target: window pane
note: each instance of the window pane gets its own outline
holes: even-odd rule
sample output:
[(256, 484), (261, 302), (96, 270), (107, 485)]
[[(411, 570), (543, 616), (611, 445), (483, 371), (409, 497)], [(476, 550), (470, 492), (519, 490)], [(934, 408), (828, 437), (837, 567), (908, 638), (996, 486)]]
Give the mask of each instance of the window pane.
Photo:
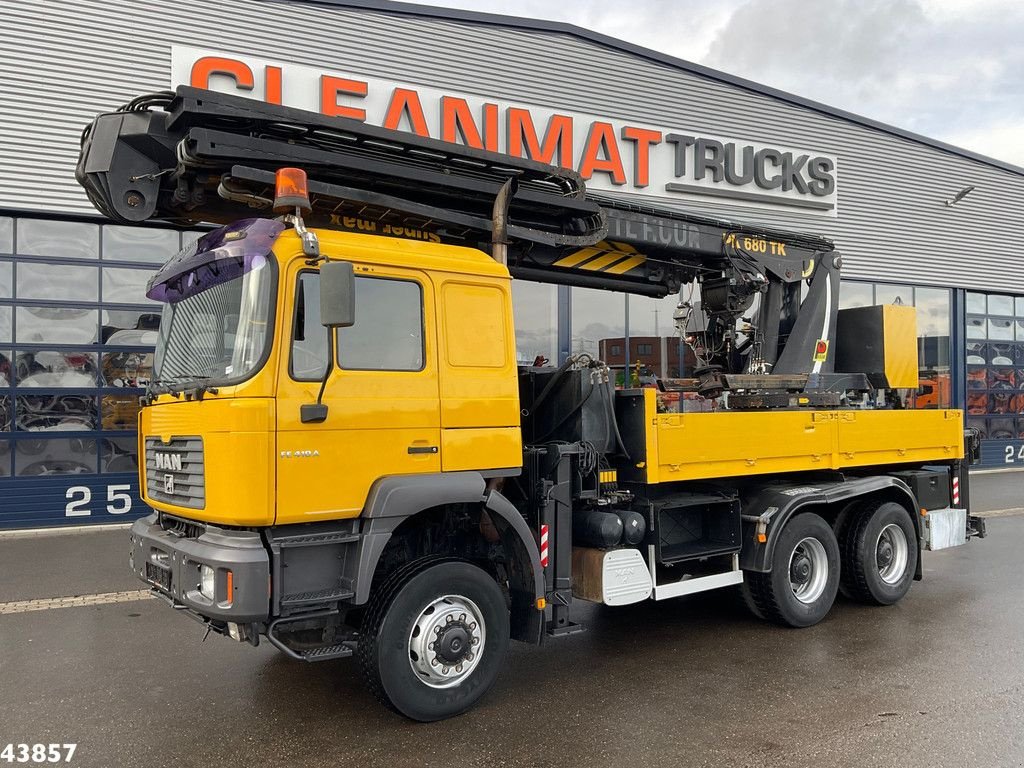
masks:
[(950, 330), (950, 293), (949, 289), (929, 288), (916, 288), (916, 296), (918, 336), (949, 336)]
[(13, 219), (8, 217), (0, 217), (0, 253), (5, 254), (12, 254), (14, 249), (13, 246)]
[(149, 262), (161, 265), (180, 250), (178, 231), (173, 230), (153, 229), (128, 226), (106, 225), (103, 229), (103, 260)]
[[(680, 295), (673, 295), (658, 299), (642, 296), (630, 295), (627, 300), (629, 319), (630, 352), (629, 363), (634, 366), (638, 361), (648, 373), (662, 377), (684, 377), (687, 348), (676, 330), (674, 316), (680, 300)], [(613, 351), (606, 346), (603, 352), (609, 365), (616, 367), (624, 363), (623, 355), (608, 354)], [(690, 294), (690, 286), (683, 286), (681, 294), (684, 298)], [(681, 368), (680, 359), (685, 363)], [(690, 360), (691, 369), (694, 361)]]
[(13, 309), (9, 306), (0, 306), (0, 341), (12, 341), (12, 315)]
[(24, 395), (19, 394), (16, 398), (15, 428), (20, 431), (82, 431), (95, 430), (97, 426), (97, 403), (95, 397), (84, 395), (58, 395), (54, 394)]
[(42, 438), (19, 441), (16, 443), (15, 472), (18, 476), (28, 476), (62, 474), (94, 474), (97, 470), (96, 441), (91, 439), (67, 438), (51, 439)]
[(840, 287), (840, 309), (868, 306), (873, 305), (872, 284), (842, 281)]
[(913, 405), (918, 408), (944, 408), (952, 406), (952, 380), (950, 362), (951, 343), (950, 338), (950, 314), (951, 292), (947, 289), (920, 287), (915, 290), (917, 310), (919, 377), (919, 387)]
[(101, 421), (102, 429), (108, 431), (135, 430), (137, 426), (137, 418), (140, 407), (138, 394), (130, 395), (104, 395), (101, 399), (102, 416)]
[(157, 339), (157, 332), (160, 322), (160, 312), (158, 308), (148, 311), (104, 309), (102, 313), (102, 339), (105, 344), (115, 346), (135, 346), (154, 347)]
[(587, 352), (594, 357), (598, 357), (601, 343), (609, 344), (613, 342), (622, 343), (625, 335), (625, 294), (595, 289), (572, 288), (571, 353)]
[(137, 473), (138, 469), (137, 452), (137, 445), (135, 437), (126, 437), (122, 438), (108, 438), (100, 441), (100, 454), (101, 470), (106, 473), (121, 472)]
[(10, 467), (11, 457), (10, 453), (11, 449), (11, 443), (7, 440), (0, 440), (0, 477), (6, 477), (10, 476)]
[(291, 376), (297, 380), (321, 380), (327, 365), (328, 341), (328, 329), (320, 324), (319, 274), (305, 273), (299, 276), (296, 295), (296, 312), (292, 336), (290, 364)]
[(360, 370), (401, 370), (414, 371), (423, 369), (423, 335), (422, 298), (420, 286), (411, 281), (356, 277), (356, 317), (354, 326), (338, 329), (337, 338), (339, 364), (342, 368)]
[(11, 350), (2, 350), (0, 353), (0, 387), (8, 387), (13, 379), (12, 354)]
[(107, 352), (102, 355), (102, 366), (103, 384), (108, 387), (142, 388), (148, 385), (152, 377), (153, 353), (138, 351), (119, 351), (117, 352)]
[(900, 304), (909, 306), (914, 304), (913, 297), (913, 289), (907, 286), (876, 284), (875, 289), (875, 304), (880, 305)]
[(520, 364), (528, 365), (533, 363), (536, 358), (542, 357), (552, 363), (557, 363), (557, 286), (525, 281), (514, 280), (512, 284), (512, 293), (516, 340), (517, 359)]
[(11, 410), (12, 402), (10, 396), (4, 395), (0, 397), (0, 431), (6, 432), (10, 431), (12, 416)]
[(17, 297), (21, 299), (40, 299), (70, 301), (98, 301), (98, 271), (95, 267), (67, 265), (44, 264), (21, 262), (17, 268)]
[(17, 328), (17, 341), (23, 343), (64, 344), (93, 344), (97, 338), (98, 310), (92, 309), (49, 307), (18, 307), (16, 312)]
[(987, 323), (984, 317), (968, 315), (966, 319), (966, 337), (969, 339), (983, 339), (987, 338)]
[(153, 272), (146, 269), (115, 268), (105, 267), (103, 270), (102, 285), (103, 301), (114, 303), (145, 304), (156, 303), (145, 296), (146, 284)]
[(984, 313), (987, 311), (986, 304), (986, 296), (983, 294), (967, 292), (966, 296), (967, 300), (967, 311), (973, 313)]
[(95, 224), (63, 221), (28, 219), (18, 219), (17, 251), (21, 255), (94, 259), (98, 258), (99, 236), (99, 226)]
[(13, 267), (12, 262), (5, 262), (0, 262), (0, 298), (11, 298), (13, 286)]
[(1009, 318), (990, 318), (988, 321), (988, 338), (991, 340), (1013, 340), (1014, 336), (1014, 321)]
[(988, 295), (988, 313), (992, 315), (1001, 315), (1012, 316), (1014, 313), (1014, 302), (1013, 297), (1008, 296)]
[(99, 382), (96, 353), (71, 351), (65, 352), (47, 350), (39, 351), (22, 351), (17, 352), (15, 365), (18, 387), (55, 388), (75, 387), (88, 388), (97, 386)]

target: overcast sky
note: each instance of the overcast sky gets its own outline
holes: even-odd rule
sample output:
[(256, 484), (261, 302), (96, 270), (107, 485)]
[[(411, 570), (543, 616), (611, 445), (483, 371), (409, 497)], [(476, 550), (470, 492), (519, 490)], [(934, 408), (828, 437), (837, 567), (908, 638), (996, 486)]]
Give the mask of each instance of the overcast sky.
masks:
[(1024, 167), (1024, 2), (1017, 0), (621, 0), (413, 0), (429, 4), (567, 22), (730, 73), (1019, 165)]

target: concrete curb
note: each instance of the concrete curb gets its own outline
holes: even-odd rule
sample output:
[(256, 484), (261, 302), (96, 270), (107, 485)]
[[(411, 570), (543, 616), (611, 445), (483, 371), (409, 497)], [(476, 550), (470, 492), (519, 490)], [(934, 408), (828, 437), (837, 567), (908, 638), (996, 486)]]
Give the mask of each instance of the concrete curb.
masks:
[(1024, 508), (1007, 508), (1009, 509), (995, 510), (983, 512), (971, 513), (984, 518), (1013, 516), (1024, 515)]
[(123, 524), (109, 524), (78, 526), (26, 529), (7, 531), (0, 531), (0, 540), (74, 535), (130, 529), (131, 523)]

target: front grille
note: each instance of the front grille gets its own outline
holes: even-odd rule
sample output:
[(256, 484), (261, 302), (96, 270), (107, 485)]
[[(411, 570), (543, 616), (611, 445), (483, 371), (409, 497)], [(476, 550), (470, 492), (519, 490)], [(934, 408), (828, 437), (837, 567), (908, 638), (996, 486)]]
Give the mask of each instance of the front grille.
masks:
[(159, 516), (159, 523), (161, 528), (165, 531), (177, 537), (192, 539), (197, 539), (206, 532), (207, 526), (203, 523), (199, 523), (174, 516), (161, 512)]
[(167, 443), (152, 437), (146, 439), (145, 464), (147, 494), (151, 499), (169, 504), (198, 509), (205, 508), (204, 460), (202, 439), (197, 436), (176, 437)]

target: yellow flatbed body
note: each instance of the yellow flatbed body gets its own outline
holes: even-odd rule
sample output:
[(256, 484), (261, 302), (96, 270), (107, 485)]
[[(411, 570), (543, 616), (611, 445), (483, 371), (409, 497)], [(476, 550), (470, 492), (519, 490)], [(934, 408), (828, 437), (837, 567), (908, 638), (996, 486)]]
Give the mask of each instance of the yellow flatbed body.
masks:
[(963, 411), (950, 409), (920, 410), (809, 409), (680, 413), (657, 413), (655, 390), (644, 390), (645, 456), (634, 464), (645, 483), (654, 484), (680, 481), (820, 470), (838, 470), (872, 466), (949, 461), (964, 456)]

